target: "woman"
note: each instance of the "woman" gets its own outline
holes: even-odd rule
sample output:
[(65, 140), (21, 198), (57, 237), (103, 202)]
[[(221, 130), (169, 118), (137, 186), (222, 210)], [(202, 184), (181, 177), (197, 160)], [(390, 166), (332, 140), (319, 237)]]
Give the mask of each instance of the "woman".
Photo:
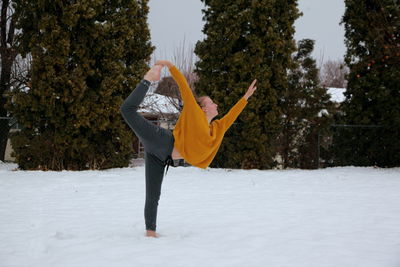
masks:
[[(209, 166), (216, 154), (226, 131), (232, 124), (247, 104), (247, 99), (254, 93), (256, 80), (252, 82), (246, 93), (222, 119), (211, 121), (218, 113), (217, 106), (207, 95), (196, 100), (185, 78), (175, 66), (170, 61), (157, 61), (155, 65), (149, 70), (133, 92), (128, 97), (121, 106), (121, 113), (125, 120), (144, 146), (145, 154), (146, 195), (145, 212), (146, 236), (157, 237), (156, 230), (157, 209), (160, 196), (165, 167), (169, 165), (173, 159), (184, 159), (193, 166), (204, 168)], [(151, 83), (160, 80), (161, 70), (164, 66), (168, 67), (174, 79), (178, 84), (183, 103), (183, 108), (173, 132), (155, 125), (141, 116), (137, 111), (145, 96)]]

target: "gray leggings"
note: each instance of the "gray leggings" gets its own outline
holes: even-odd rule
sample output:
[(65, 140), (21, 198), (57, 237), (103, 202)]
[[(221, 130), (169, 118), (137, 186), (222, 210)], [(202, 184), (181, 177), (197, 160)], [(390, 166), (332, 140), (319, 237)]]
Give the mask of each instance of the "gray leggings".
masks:
[(171, 159), (171, 156), (174, 145), (174, 140), (172, 132), (156, 125), (141, 116), (137, 111), (139, 106), (142, 102), (149, 88), (150, 82), (143, 80), (137, 85), (135, 90), (131, 93), (121, 106), (121, 113), (126, 122), (134, 132), (144, 146), (145, 152), (145, 168), (146, 184), (145, 219), (146, 229), (155, 231), (156, 229), (157, 211), (166, 162)]

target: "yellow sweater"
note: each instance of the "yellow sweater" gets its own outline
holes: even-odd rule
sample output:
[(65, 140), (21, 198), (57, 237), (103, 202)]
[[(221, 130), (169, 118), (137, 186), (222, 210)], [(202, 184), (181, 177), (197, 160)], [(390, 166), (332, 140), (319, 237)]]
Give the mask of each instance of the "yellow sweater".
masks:
[(184, 76), (175, 66), (171, 66), (169, 70), (179, 87), (183, 102), (183, 109), (173, 132), (175, 142), (174, 146), (180, 153), (183, 158), (192, 165), (201, 168), (207, 168), (214, 158), (220, 146), (225, 133), (243, 110), (247, 103), (246, 99), (241, 98), (222, 119), (216, 120), (209, 124), (205, 114), (198, 104)]

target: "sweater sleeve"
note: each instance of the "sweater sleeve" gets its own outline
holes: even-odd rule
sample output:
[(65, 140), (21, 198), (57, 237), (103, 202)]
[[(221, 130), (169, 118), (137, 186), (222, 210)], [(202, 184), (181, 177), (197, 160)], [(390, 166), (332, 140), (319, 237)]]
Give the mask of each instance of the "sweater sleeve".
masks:
[(229, 111), (224, 117), (219, 120), (219, 122), (221, 125), (225, 130), (229, 128), (237, 118), (243, 110), (247, 104), (247, 100), (243, 98), (241, 98)]
[(197, 104), (197, 102), (193, 94), (192, 90), (191, 90), (187, 81), (185, 77), (175, 66), (170, 66), (169, 70), (173, 78), (177, 83), (182, 97), (183, 104), (193, 104), (193, 103)]

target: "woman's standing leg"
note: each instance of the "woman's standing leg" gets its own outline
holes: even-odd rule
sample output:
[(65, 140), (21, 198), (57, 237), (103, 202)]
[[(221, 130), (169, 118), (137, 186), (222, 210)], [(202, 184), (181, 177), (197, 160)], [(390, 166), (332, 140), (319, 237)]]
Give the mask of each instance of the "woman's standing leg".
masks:
[(157, 213), (159, 198), (160, 200), (161, 189), (164, 173), (165, 163), (157, 157), (150, 153), (146, 152), (145, 156), (146, 188), (146, 193), (145, 208), (144, 212), (145, 218), (146, 230), (155, 232), (156, 230)]

